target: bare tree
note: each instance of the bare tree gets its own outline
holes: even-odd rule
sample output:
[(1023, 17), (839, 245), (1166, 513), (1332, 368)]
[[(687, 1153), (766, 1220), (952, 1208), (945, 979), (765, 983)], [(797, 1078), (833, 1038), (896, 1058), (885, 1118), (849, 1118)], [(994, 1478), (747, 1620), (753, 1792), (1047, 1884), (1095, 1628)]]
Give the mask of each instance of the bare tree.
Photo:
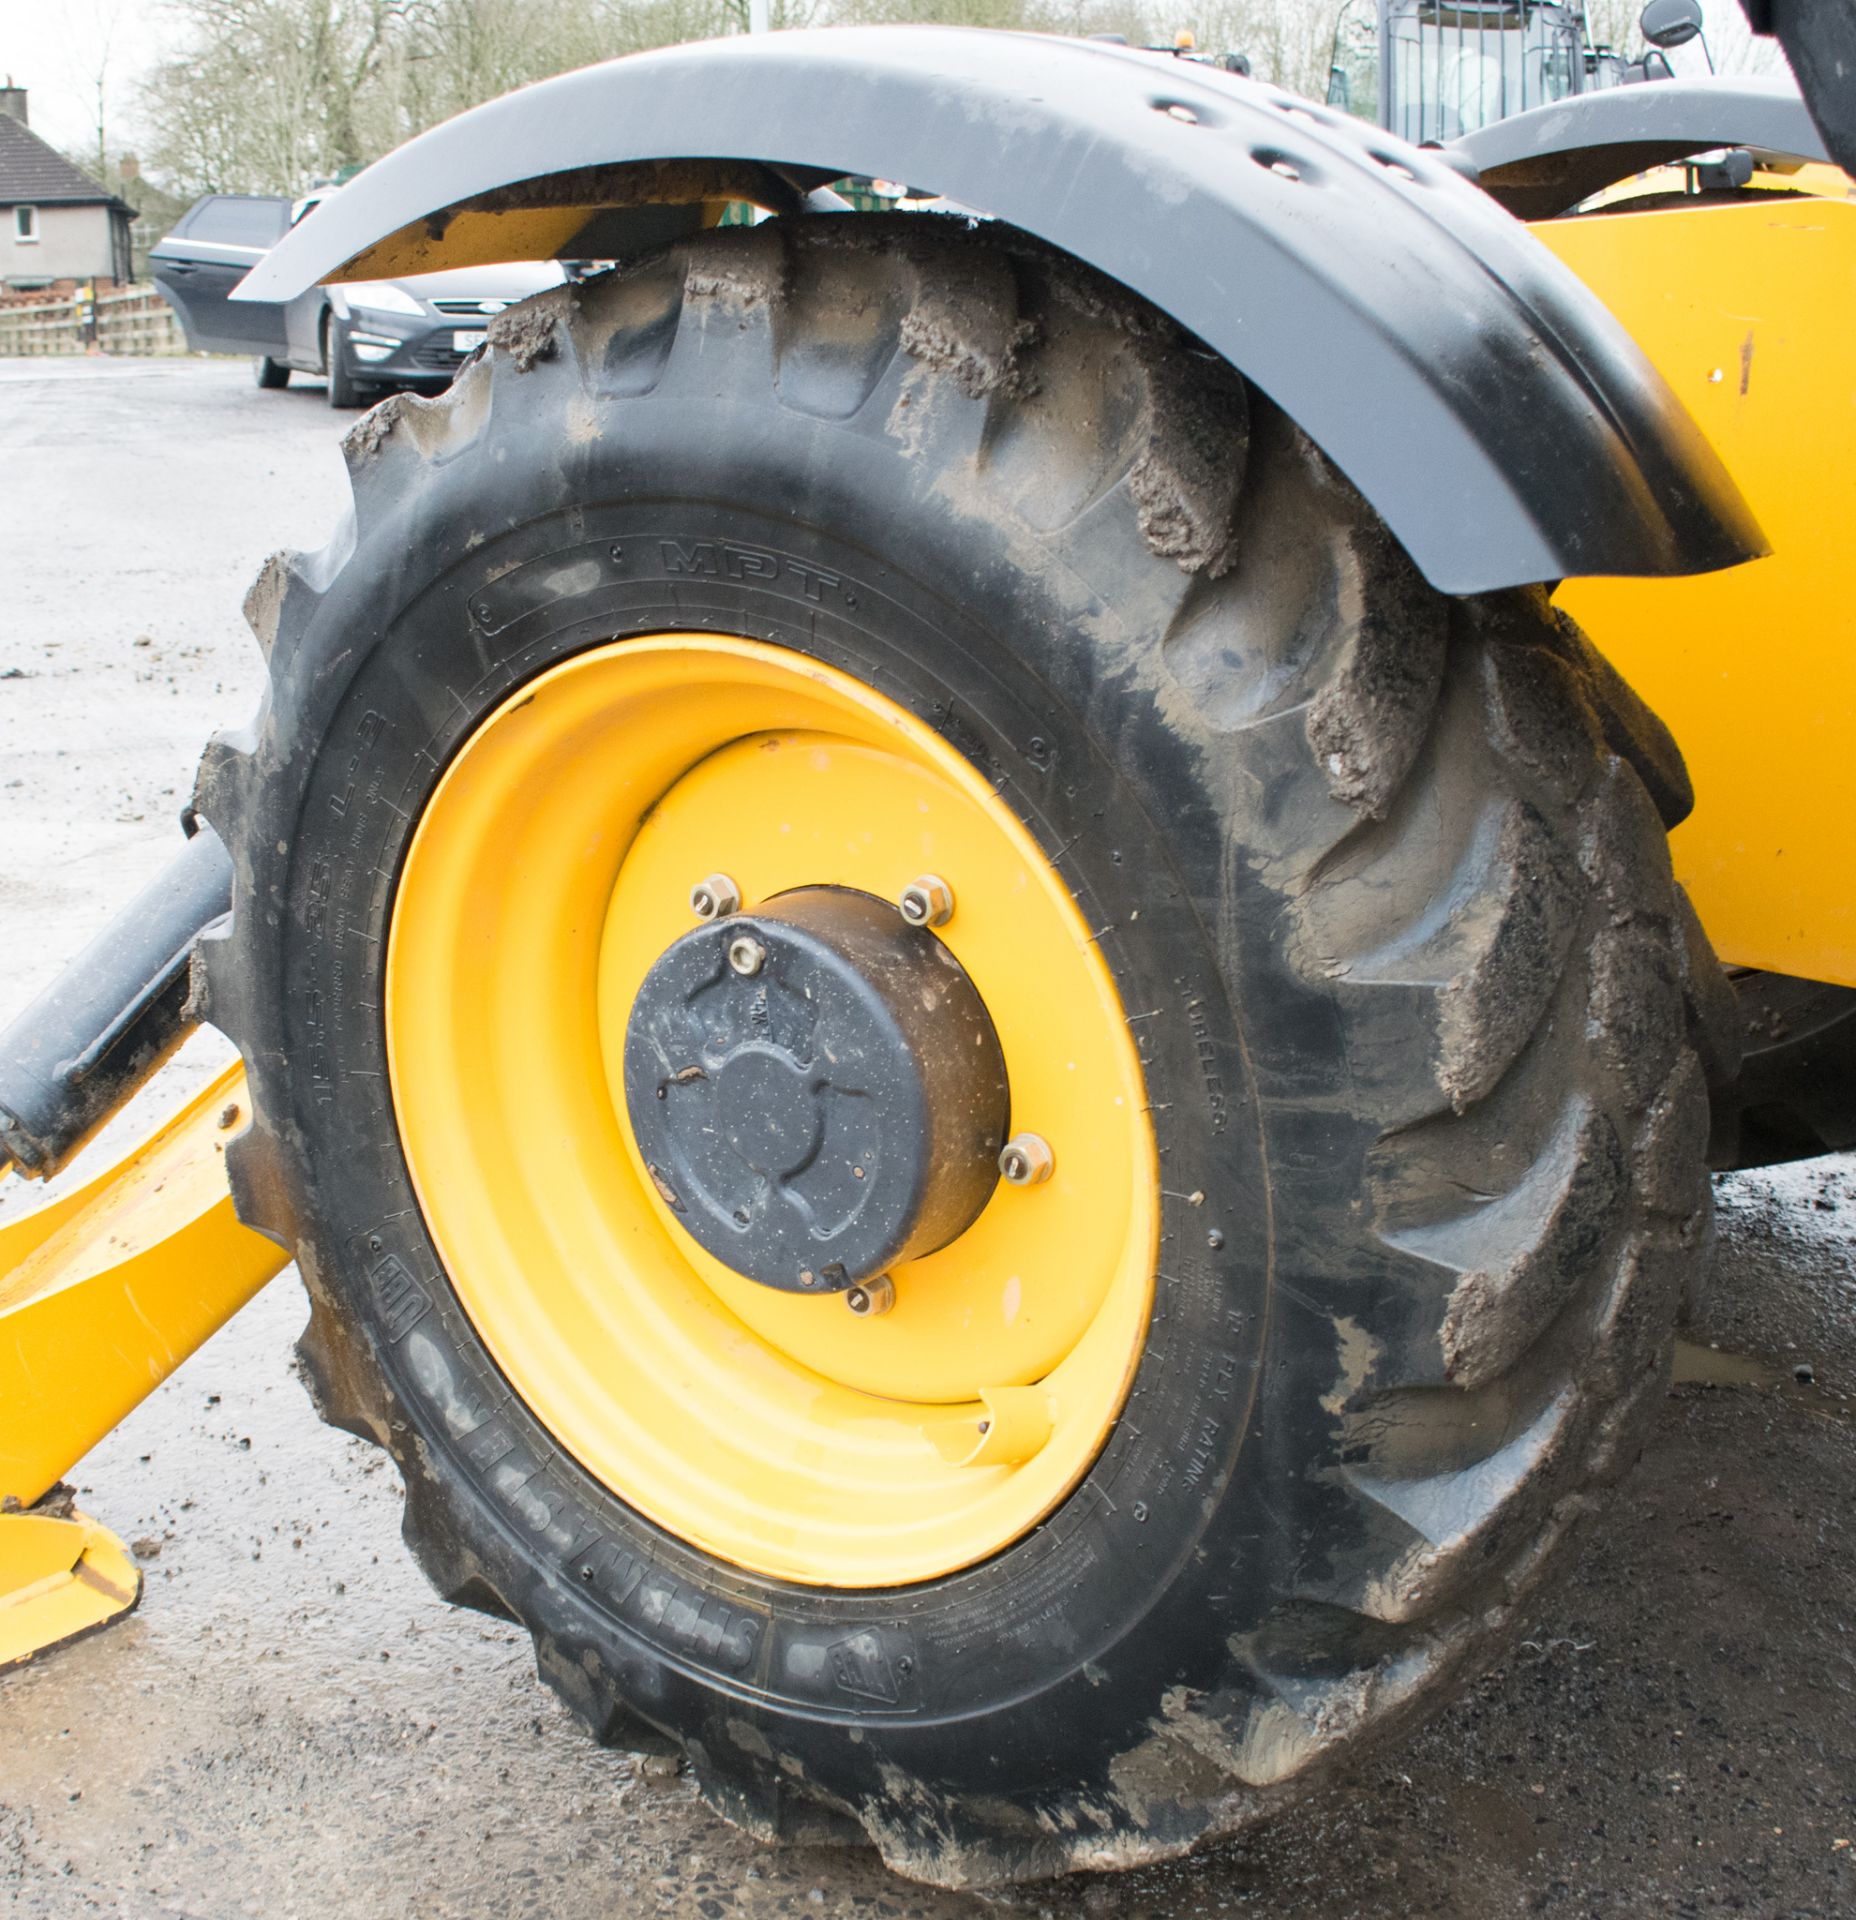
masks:
[[(157, 70), (144, 90), (150, 163), (186, 189), (289, 192), (372, 159), (428, 125), (517, 86), (603, 58), (653, 45), (723, 34), (745, 27), (745, 0), (168, 0), (182, 27), (180, 50)], [(817, 0), (782, 0), (780, 24), (804, 24)]]
[(1337, 0), (1263, 0), (1252, 48), (1236, 50), (1250, 52), (1254, 71), (1291, 91), (1319, 99), (1325, 96), (1340, 8)]
[[(1707, 45), (1718, 73), (1754, 76), (1789, 75), (1790, 69), (1777, 39), (1754, 36), (1738, 0), (1714, 0), (1705, 6)], [(1675, 57), (1680, 71), (1697, 75), (1708, 70), (1706, 57), (1698, 44), (1692, 44)], [(1821, 4), (1842, 4), (1845, 0), (1820, 0)]]
[[(166, 0), (181, 29), (177, 51), (144, 88), (143, 115), (152, 136), (145, 156), (152, 171), (179, 189), (292, 192), (374, 158), (431, 124), (517, 86), (616, 54), (747, 30), (749, 0)], [(1136, 44), (1167, 45), (1185, 28), (1206, 51), (1244, 53), (1258, 76), (1312, 97), (1325, 95), (1340, 0), (775, 0), (774, 25), (928, 22), (1074, 34), (1117, 32)], [(1778, 64), (1769, 44), (1752, 40), (1733, 0), (1709, 0), (1710, 39), (1724, 69), (1761, 71)], [(1595, 41), (1636, 52), (1636, 0), (1586, 0)], [(100, 153), (111, 28), (125, 0), (87, 0), (101, 25), (93, 66)], [(1675, 56), (1682, 71), (1702, 69), (1698, 46)]]
[(1594, 45), (1607, 47), (1628, 57), (1635, 54), (1640, 44), (1637, 23), (1643, 0), (1585, 0), (1585, 11), (1589, 35)]
[(362, 107), (386, 57), (390, 34), (406, 11), (402, 0), (172, 0), (185, 28), (180, 51), (157, 70), (144, 94), (144, 114), (151, 131), (149, 159), (177, 184), (196, 190), (296, 191), (309, 181), (373, 157), (362, 136)]
[(99, 179), (108, 168), (119, 48), (128, 0), (68, 0), (64, 12), (65, 41), (59, 66), (62, 91), (84, 98), (91, 131), (81, 161)]

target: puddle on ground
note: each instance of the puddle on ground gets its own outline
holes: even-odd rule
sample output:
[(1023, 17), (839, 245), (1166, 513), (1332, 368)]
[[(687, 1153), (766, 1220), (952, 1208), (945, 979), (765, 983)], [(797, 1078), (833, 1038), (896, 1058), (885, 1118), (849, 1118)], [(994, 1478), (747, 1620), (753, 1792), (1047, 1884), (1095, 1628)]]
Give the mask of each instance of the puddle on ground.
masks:
[(1808, 1376), (1800, 1379), (1798, 1369), (1680, 1339), (1675, 1345), (1674, 1385), (1696, 1384), (1708, 1387), (1746, 1387), (1779, 1392), (1790, 1402), (1815, 1416), (1846, 1422), (1856, 1421), (1856, 1404), (1823, 1388)]

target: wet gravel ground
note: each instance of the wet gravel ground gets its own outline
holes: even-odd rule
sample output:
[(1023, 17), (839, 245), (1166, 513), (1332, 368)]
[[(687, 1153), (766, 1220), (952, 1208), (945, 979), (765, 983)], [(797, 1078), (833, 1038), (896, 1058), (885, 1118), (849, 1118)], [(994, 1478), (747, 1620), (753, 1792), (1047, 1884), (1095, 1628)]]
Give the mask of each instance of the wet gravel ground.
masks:
[[(306, 1313), (295, 1275), (283, 1276), (80, 1466), (84, 1503), (138, 1546), (148, 1593), (130, 1621), (0, 1681), (0, 1913), (38, 1920), (84, 1915), (454, 1920), (484, 1916), (829, 1915), (1282, 1916), (1284, 1920), (1660, 1915), (1845, 1916), (1856, 1907), (1856, 1165), (1845, 1158), (1719, 1182), (1721, 1252), (1673, 1392), (1640, 1467), (1587, 1530), (1525, 1641), (1450, 1711), (1246, 1841), (1165, 1870), (975, 1898), (897, 1882), (861, 1853), (764, 1851), (711, 1816), (672, 1769), (597, 1750), (534, 1678), (526, 1642), (512, 1628), (438, 1605), (400, 1548), (397, 1476), (373, 1449), (318, 1425), (292, 1372), (291, 1342)], [(229, 363), (0, 363), (0, 1020), (16, 1012), (177, 839), (173, 821), (205, 733), (250, 711), (259, 667), (237, 606), (270, 547), (318, 542), (342, 499), (338, 430), (316, 387), (266, 395)]]

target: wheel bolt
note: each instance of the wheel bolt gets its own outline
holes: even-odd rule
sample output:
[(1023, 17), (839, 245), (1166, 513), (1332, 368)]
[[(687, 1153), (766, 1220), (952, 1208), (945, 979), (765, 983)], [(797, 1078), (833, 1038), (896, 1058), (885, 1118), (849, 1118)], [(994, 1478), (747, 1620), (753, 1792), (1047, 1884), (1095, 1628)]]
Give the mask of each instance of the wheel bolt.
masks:
[(860, 1317), (879, 1317), (890, 1312), (895, 1303), (895, 1288), (889, 1275), (878, 1275), (863, 1283), (851, 1287), (843, 1296), (850, 1312)]
[(711, 874), (691, 888), (689, 899), (691, 909), (699, 919), (706, 921), (729, 916), (738, 911), (741, 904), (740, 890), (728, 875), (719, 872)]
[(903, 890), (898, 903), (902, 917), (913, 927), (940, 927), (951, 919), (954, 909), (954, 896), (952, 890), (944, 880), (932, 873), (917, 878)]
[(766, 959), (766, 949), (762, 943), (750, 935), (743, 934), (730, 941), (727, 950), (728, 965), (740, 976), (751, 977), (759, 973)]
[(1009, 1184), (1016, 1186), (1029, 1186), (1047, 1182), (1054, 1170), (1054, 1154), (1046, 1141), (1036, 1133), (1024, 1132), (1014, 1136), (1006, 1143), (999, 1156), (998, 1165), (1001, 1176)]

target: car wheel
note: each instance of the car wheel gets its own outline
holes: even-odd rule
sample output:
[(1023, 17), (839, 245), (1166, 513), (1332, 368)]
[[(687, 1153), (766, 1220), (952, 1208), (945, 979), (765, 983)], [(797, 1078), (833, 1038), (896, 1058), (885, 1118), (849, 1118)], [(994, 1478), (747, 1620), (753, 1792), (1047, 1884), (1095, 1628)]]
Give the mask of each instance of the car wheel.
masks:
[(367, 391), (355, 377), (349, 363), (345, 326), (331, 315), (324, 322), (323, 341), (327, 400), (330, 407), (337, 410), (353, 410), (367, 403)]

